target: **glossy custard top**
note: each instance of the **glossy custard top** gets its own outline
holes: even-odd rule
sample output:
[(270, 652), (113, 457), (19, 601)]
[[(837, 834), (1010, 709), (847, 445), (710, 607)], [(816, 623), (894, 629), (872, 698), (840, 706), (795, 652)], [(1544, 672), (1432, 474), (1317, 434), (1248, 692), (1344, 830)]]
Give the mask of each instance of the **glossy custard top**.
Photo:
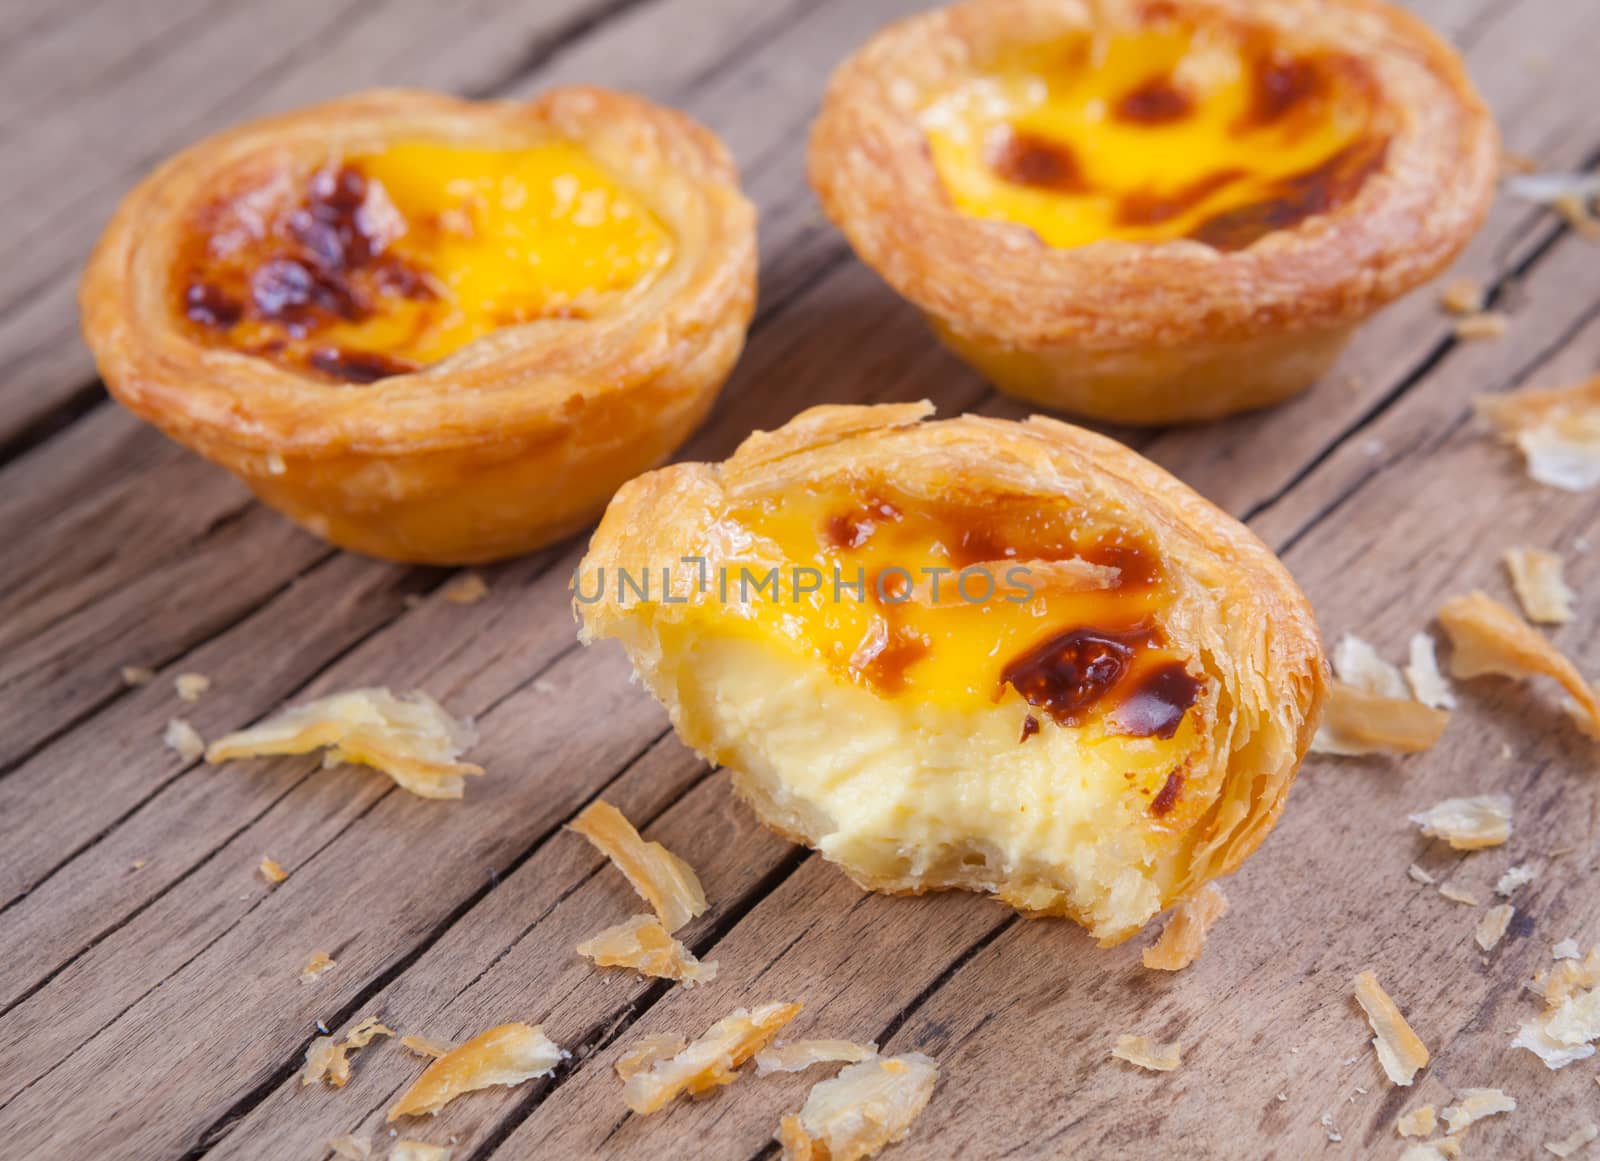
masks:
[(196, 337), (336, 381), (365, 383), (425, 366), (504, 326), (548, 318), (582, 318), (615, 296), (645, 282), (670, 261), (674, 240), (649, 209), (577, 145), (559, 140), (512, 151), (418, 141), (329, 161), (300, 188), (259, 187), (204, 208), (180, 262), (174, 293)]
[(1133, 31), (1109, 32), (1016, 50), (980, 75), (934, 101), (921, 115), (935, 165), (954, 206), (967, 214), (1025, 225), (1051, 247), (1073, 247), (1100, 239), (1153, 240), (1192, 238), (1229, 251), (1348, 201), (1385, 159), (1386, 139), (1374, 131), (1375, 89), (1361, 62), (1328, 51), (1297, 55), (1275, 44), (1265, 31), (1241, 25), (1194, 28), (1169, 19)]
[(722, 627), (761, 634), (806, 655), (819, 656), (841, 677), (890, 698), (975, 712), (1011, 706), (1019, 743), (1063, 727), (1073, 730), (1080, 746), (1113, 746), (1129, 776), (1149, 775), (1152, 813), (1169, 810), (1181, 788), (1181, 773), (1164, 782), (1196, 740), (1193, 707), (1205, 690), (1200, 668), (1169, 641), (1161, 624), (1175, 594), (1154, 552), (1134, 536), (1042, 510), (1029, 502), (990, 500), (980, 508), (936, 507), (909, 501), (884, 481), (841, 483), (761, 501), (729, 512), (730, 521), (782, 550), (778, 582), (757, 591), (750, 581), (764, 579), (761, 567), (729, 570), (726, 599), (715, 593), (699, 604), (734, 613)]

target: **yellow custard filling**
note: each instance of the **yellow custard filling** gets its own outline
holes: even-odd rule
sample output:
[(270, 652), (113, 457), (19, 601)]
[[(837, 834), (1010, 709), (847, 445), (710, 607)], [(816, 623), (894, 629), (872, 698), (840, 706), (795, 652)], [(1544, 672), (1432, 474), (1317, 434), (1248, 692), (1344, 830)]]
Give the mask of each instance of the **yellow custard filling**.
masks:
[(1168, 781), (1197, 742), (1196, 705), (1206, 686), (1200, 667), (1168, 640), (1161, 624), (1174, 592), (1153, 554), (1134, 538), (1042, 512), (1032, 504), (993, 501), (978, 510), (940, 509), (907, 501), (885, 486), (858, 489), (834, 487), (785, 495), (736, 508), (724, 518), (732, 539), (752, 545), (752, 553), (702, 577), (699, 595), (679, 620), (659, 626), (665, 640), (680, 645), (712, 638), (745, 643), (803, 666), (822, 660), (834, 679), (946, 730), (972, 730), (1043, 750), (1064, 746), (1072, 752), (1072, 774), (1121, 794), (1134, 790), (1157, 818), (1171, 809), (1181, 792), (1182, 777)]
[(1233, 250), (1347, 201), (1383, 162), (1387, 139), (1374, 131), (1376, 102), (1371, 77), (1355, 59), (1325, 51), (1297, 55), (1272, 44), (1266, 31), (1233, 24), (1198, 29), (1164, 20), (1133, 31), (1110, 31), (1012, 51), (981, 74), (935, 99), (920, 115), (936, 169), (955, 207), (966, 214), (1025, 225), (1049, 246), (1072, 247), (1103, 239), (1154, 241), (1187, 237)]
[(575, 143), (556, 140), (521, 149), (494, 149), (415, 141), (331, 160), (288, 197), (260, 190), (216, 204), (203, 213), (178, 270), (180, 306), (201, 339), (341, 381), (366, 382), (426, 366), (499, 329), (540, 319), (584, 317), (649, 279), (671, 261), (674, 239), (645, 203)]

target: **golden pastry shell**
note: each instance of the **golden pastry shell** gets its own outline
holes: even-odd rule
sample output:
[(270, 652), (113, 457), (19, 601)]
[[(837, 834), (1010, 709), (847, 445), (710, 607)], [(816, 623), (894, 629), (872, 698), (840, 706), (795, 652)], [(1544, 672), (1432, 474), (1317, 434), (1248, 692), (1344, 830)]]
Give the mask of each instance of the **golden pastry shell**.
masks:
[[(474, 102), (416, 90), (375, 90), (237, 127), (195, 145), (159, 167), (123, 200), (90, 260), (79, 291), (84, 331), (108, 388), (121, 402), (172, 437), (239, 475), (262, 499), (331, 541), (369, 554), (419, 562), (464, 564), (525, 552), (574, 531), (596, 516), (618, 484), (665, 459), (700, 421), (741, 350), (756, 293), (755, 210), (740, 191), (732, 159), (712, 133), (680, 114), (636, 97), (592, 87), (567, 87), (526, 102)], [(199, 209), (231, 191), (304, 178), (330, 158), (413, 138), (510, 149), (554, 138), (573, 140), (622, 179), (674, 235), (674, 256), (664, 269), (593, 318), (540, 320), (499, 330), (431, 366), (366, 385), (333, 384), (190, 336), (171, 282), (180, 246)]]
[[(1210, 728), (1226, 736), (1187, 773), (1181, 808), (1147, 825), (1162, 837), (1163, 905), (1185, 898), (1203, 883), (1234, 870), (1273, 829), (1320, 719), (1329, 681), (1313, 610), (1285, 567), (1249, 530), (1150, 461), (1116, 441), (1054, 419), (1035, 415), (1021, 423), (968, 415), (929, 423), (930, 404), (812, 407), (775, 432), (755, 432), (722, 464), (680, 463), (643, 475), (620, 489), (594, 534), (579, 576), (609, 575), (650, 562), (704, 557), (699, 567), (715, 572), (746, 538), (718, 525), (728, 506), (791, 493), (830, 479), (883, 476), (911, 497), (980, 507), (1001, 497), (1030, 496), (1043, 505), (1069, 505), (1145, 537), (1186, 597), (1174, 603), (1168, 636), (1218, 660), (1206, 668), (1222, 685), (1208, 712)], [(730, 766), (735, 788), (769, 827), (793, 841), (818, 845), (806, 815), (736, 768), (731, 754), (718, 753), (702, 708), (679, 696), (654, 626), (683, 617), (686, 601), (622, 604), (605, 599), (576, 605), (585, 641), (619, 638), (645, 685), (666, 706), (681, 737), (710, 760)], [(1015, 884), (996, 884), (974, 871), (970, 881), (927, 883), (914, 877), (883, 879), (843, 867), (866, 889), (902, 894), (952, 886), (1006, 895)], [(1071, 912), (1024, 908), (1037, 915)]]
[[(1271, 403), (1309, 384), (1331, 363), (1356, 323), (1445, 267), (1478, 228), (1492, 199), (1498, 164), (1498, 133), (1456, 54), (1417, 19), (1379, 0), (972, 0), (905, 19), (882, 31), (835, 71), (812, 132), (808, 173), (825, 209), (862, 259), (926, 314), (943, 338), (1001, 387), (1040, 403), (1119, 422), (1156, 423), (1202, 419)], [(920, 110), (1009, 45), (1037, 43), (1099, 27), (1136, 27), (1152, 12), (1206, 20), (1239, 21), (1281, 32), (1290, 43), (1339, 51), (1361, 60), (1377, 83), (1379, 121), (1392, 136), (1384, 163), (1347, 202), (1229, 253), (1188, 239), (1154, 242), (1108, 239), (1073, 248), (1049, 248), (1023, 226), (963, 214), (951, 206), (917, 120)]]

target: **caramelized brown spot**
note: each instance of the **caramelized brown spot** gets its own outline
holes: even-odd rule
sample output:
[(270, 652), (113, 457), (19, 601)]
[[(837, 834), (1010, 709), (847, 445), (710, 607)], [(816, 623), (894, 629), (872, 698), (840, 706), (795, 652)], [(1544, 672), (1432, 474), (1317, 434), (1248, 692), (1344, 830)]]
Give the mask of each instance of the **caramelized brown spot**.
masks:
[(1173, 661), (1157, 667), (1141, 677), (1134, 689), (1125, 696), (1110, 718), (1111, 725), (1121, 734), (1134, 737), (1154, 737), (1169, 739), (1174, 735), (1187, 711), (1197, 699), (1204, 682), (1192, 676), (1182, 661)]
[(1082, 714), (1103, 699), (1128, 671), (1138, 649), (1153, 643), (1153, 631), (1142, 627), (1129, 632), (1116, 632), (1080, 627), (1055, 635), (1010, 662), (1001, 672), (1001, 687), (1011, 685), (1030, 705), (1047, 713), (1059, 726), (1081, 725)]
[(1196, 207), (1217, 192), (1246, 175), (1242, 169), (1228, 168), (1201, 177), (1172, 193), (1160, 193), (1145, 191), (1129, 194), (1123, 197), (1117, 209), (1116, 220), (1120, 226), (1152, 226), (1171, 220)]
[(1182, 119), (1190, 113), (1193, 107), (1193, 100), (1187, 93), (1175, 86), (1169, 76), (1162, 75), (1151, 78), (1135, 89), (1123, 95), (1113, 107), (1113, 115), (1117, 120), (1146, 125), (1165, 125)]
[(1040, 731), (1040, 723), (1033, 714), (1029, 714), (1024, 717), (1020, 733), (1019, 744), (1024, 743)]
[(349, 351), (330, 347), (313, 350), (307, 360), (311, 367), (329, 376), (352, 383), (367, 384), (389, 377), (413, 372), (419, 369), (419, 364), (407, 360), (372, 352)]
[(1182, 772), (1174, 769), (1167, 777), (1161, 789), (1152, 801), (1149, 808), (1151, 815), (1159, 818), (1169, 813), (1179, 800), (1184, 780)]
[(1324, 88), (1324, 73), (1315, 60), (1299, 57), (1286, 59), (1276, 56), (1264, 56), (1256, 61), (1251, 69), (1251, 103), (1235, 126), (1236, 132), (1262, 128), (1278, 122), (1299, 106), (1320, 95)]
[(208, 328), (226, 330), (235, 325), (241, 318), (244, 306), (218, 287), (191, 279), (185, 293), (185, 314), (191, 321)]
[(1220, 213), (1199, 224), (1188, 236), (1224, 251), (1243, 249), (1271, 232), (1295, 226), (1307, 218), (1331, 210), (1354, 197), (1368, 177), (1382, 168), (1387, 152), (1388, 140), (1357, 142), (1341, 150), (1314, 168), (1282, 179), (1268, 198)]
[(928, 655), (930, 646), (926, 638), (909, 629), (880, 622), (851, 658), (851, 669), (863, 680), (881, 693), (892, 695), (903, 691), (906, 686), (906, 672), (914, 664)]
[(855, 549), (865, 545), (881, 523), (900, 520), (901, 513), (892, 503), (874, 498), (847, 512), (829, 517), (823, 522), (822, 535), (825, 545), (837, 550)]
[(1114, 542), (1104, 542), (1085, 549), (1079, 555), (1091, 563), (1117, 568), (1119, 572), (1116, 588), (1120, 590), (1135, 588), (1147, 588), (1159, 582), (1164, 574), (1158, 561), (1151, 553), (1137, 546)]
[(1089, 189), (1074, 152), (1068, 145), (1027, 131), (1010, 128), (991, 151), (990, 166), (999, 177), (1011, 183), (1061, 193), (1082, 193)]

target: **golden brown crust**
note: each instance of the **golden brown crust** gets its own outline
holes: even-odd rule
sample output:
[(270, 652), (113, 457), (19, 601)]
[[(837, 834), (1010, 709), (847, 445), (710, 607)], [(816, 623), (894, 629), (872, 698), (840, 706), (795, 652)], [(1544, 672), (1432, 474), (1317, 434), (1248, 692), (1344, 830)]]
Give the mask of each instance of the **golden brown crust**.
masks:
[[(1151, 543), (1180, 593), (1165, 629), (1217, 680), (1216, 702), (1208, 710), (1204, 750), (1187, 770), (1182, 799), (1171, 812), (1142, 822), (1158, 850), (1161, 907), (1188, 897), (1202, 884), (1237, 867), (1273, 827), (1319, 719), (1329, 677), (1311, 609), (1285, 568), (1249, 531), (1164, 471), (1117, 442), (1049, 418), (1033, 417), (1021, 423), (971, 416), (920, 423), (932, 408), (925, 403), (876, 407), (831, 406), (809, 409), (776, 433), (756, 432), (724, 464), (677, 464), (635, 479), (620, 489), (592, 540), (579, 576), (698, 555), (714, 570), (729, 557), (729, 531), (719, 523), (726, 508), (848, 474), (888, 477), (908, 500), (983, 505), (1002, 497), (1026, 497), (1040, 505), (1074, 507)], [(721, 752), (702, 707), (681, 696), (662, 630), (682, 618), (688, 603), (628, 604), (605, 600), (579, 604), (585, 640), (617, 636), (646, 684), (668, 708), (682, 737), (714, 760), (729, 764), (732, 754)], [(932, 881), (912, 873), (883, 878), (845, 862), (842, 868), (867, 889), (900, 894), (952, 886), (991, 891), (1029, 914), (1078, 914), (1057, 895), (1037, 906), (1037, 882), (994, 880), (992, 868)], [(794, 841), (819, 845), (818, 819), (733, 764), (734, 785), (769, 827)], [(1111, 942), (1131, 935), (1143, 918), (1126, 927), (1096, 924), (1096, 933)]]
[[(204, 141), (166, 162), (125, 198), (92, 256), (80, 290), (84, 332), (108, 386), (120, 401), (172, 437), (239, 475), (263, 500), (334, 543), (378, 556), (432, 563), (471, 563), (524, 552), (568, 534), (594, 517), (619, 483), (666, 458), (701, 419), (742, 347), (755, 293), (754, 210), (740, 192), (731, 159), (715, 136), (688, 118), (635, 97), (596, 88), (556, 88), (529, 102), (473, 102), (415, 90), (376, 90), (245, 125)], [(332, 384), (260, 358), (197, 342), (183, 325), (169, 285), (179, 246), (197, 208), (241, 182), (300, 179), (330, 157), (417, 137), (469, 145), (514, 147), (559, 138), (573, 140), (626, 183), (674, 235), (673, 260), (659, 275), (593, 318), (547, 319), (501, 329), (429, 367), (362, 386)]]
[(1207, 418), (1274, 402), (1314, 381), (1329, 365), (1355, 325), (1385, 303), (1439, 272), (1478, 228), (1492, 197), (1498, 162), (1496, 129), (1455, 53), (1418, 20), (1378, 0), (1177, 0), (1159, 9), (1203, 20), (1245, 20), (1297, 45), (1330, 48), (1360, 60), (1377, 82), (1378, 115), (1390, 139), (1383, 165), (1342, 205), (1227, 253), (1191, 240), (1148, 242), (1105, 240), (1067, 250), (1042, 246), (1026, 227), (962, 214), (947, 199), (916, 116), (931, 98), (970, 76), (1005, 46), (1046, 41), (1093, 27), (1137, 25), (1151, 6), (1137, 0), (972, 0), (905, 20), (881, 32), (836, 71), (812, 133), (809, 176), (827, 213), (866, 262), (926, 313), (942, 338), (1001, 388), (1039, 403), (1121, 422), (1156, 423)]

